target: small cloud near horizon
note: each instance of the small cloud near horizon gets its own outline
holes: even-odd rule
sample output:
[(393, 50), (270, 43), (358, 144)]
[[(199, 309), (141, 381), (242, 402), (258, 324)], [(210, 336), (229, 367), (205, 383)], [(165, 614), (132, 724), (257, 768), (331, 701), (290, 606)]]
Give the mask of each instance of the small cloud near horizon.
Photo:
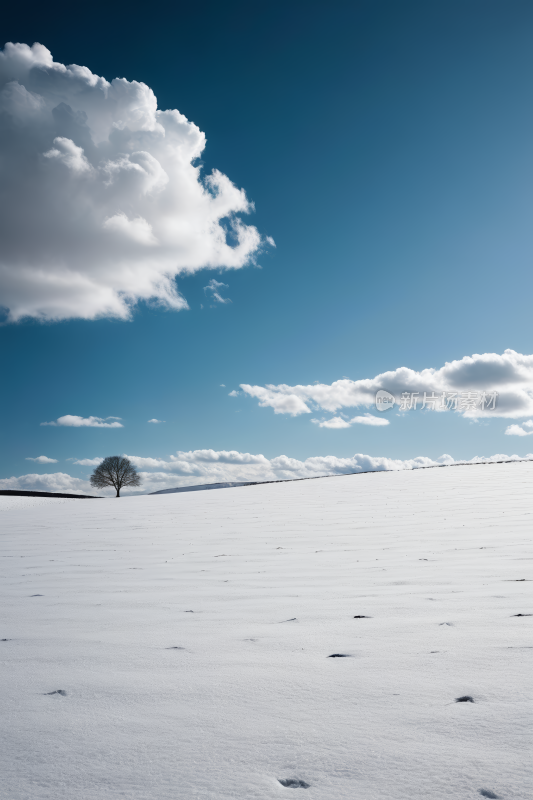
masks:
[(166, 421), (159, 420), (155, 418), (148, 420), (148, 423), (157, 424), (161, 424), (165, 422)]
[(46, 456), (42, 455), (41, 456), (33, 458), (32, 457), (28, 457), (24, 460), (27, 460), (42, 464), (58, 463), (57, 459), (50, 458)]
[[(42, 426), (69, 427), (83, 427), (106, 428), (120, 428), (124, 427), (121, 422), (115, 421), (122, 419), (119, 417), (114, 417), (110, 416), (106, 418), (101, 418), (93, 416), (86, 418), (74, 415), (64, 415), (55, 421), (39, 423)], [(113, 422), (106, 422), (106, 420), (116, 420)]]
[(83, 466), (98, 466), (104, 459), (100, 457), (98, 457), (91, 459), (87, 459), (73, 460), (73, 464)]

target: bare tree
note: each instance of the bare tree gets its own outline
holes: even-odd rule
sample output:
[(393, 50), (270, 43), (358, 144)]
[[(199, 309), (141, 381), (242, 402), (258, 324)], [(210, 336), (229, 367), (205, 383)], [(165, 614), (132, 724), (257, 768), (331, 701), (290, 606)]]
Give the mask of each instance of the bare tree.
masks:
[(99, 489), (112, 486), (117, 490), (116, 498), (120, 497), (120, 489), (126, 486), (139, 486), (141, 482), (140, 478), (133, 464), (126, 458), (118, 456), (111, 456), (104, 459), (95, 469), (90, 479), (91, 486)]

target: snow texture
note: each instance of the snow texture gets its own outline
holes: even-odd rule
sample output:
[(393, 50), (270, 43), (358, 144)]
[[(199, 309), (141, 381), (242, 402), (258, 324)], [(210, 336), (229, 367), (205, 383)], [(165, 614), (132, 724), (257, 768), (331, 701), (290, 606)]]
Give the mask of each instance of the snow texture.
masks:
[[(223, 490), (88, 501), (0, 497), (2, 528), (2, 612), (0, 644), (3, 665), (0, 763), (2, 796), (11, 800), (182, 800), (277, 799), (299, 792), (310, 800), (443, 800), (488, 797), (521, 800), (531, 797), (531, 618), (513, 616), (532, 612), (530, 573), (533, 464), (524, 462), (357, 475)], [(466, 695), (475, 702), (455, 702)]]

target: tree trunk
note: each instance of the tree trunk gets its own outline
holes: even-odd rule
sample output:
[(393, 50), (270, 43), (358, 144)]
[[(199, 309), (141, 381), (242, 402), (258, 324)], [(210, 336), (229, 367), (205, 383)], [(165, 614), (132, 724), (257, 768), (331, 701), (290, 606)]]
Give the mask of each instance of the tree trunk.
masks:
[(120, 496), (120, 488), (117, 488), (117, 492), (116, 497), (119, 498)]

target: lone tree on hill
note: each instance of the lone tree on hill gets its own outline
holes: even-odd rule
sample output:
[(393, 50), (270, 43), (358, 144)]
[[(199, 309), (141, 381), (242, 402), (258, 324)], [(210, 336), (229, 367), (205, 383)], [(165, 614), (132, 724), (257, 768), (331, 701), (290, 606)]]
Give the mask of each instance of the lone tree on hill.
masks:
[(118, 456), (111, 456), (104, 459), (95, 469), (90, 479), (91, 486), (99, 489), (112, 486), (117, 490), (116, 498), (120, 497), (120, 489), (126, 486), (139, 486), (141, 482), (140, 478), (133, 464), (126, 458)]

